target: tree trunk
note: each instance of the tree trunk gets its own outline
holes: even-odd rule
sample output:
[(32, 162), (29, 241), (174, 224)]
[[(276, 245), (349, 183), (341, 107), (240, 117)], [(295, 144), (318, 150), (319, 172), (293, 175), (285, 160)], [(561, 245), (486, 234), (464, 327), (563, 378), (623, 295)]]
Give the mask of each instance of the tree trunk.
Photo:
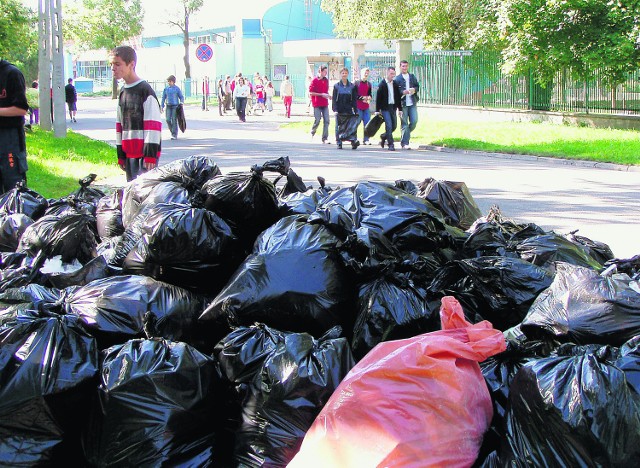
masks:
[(113, 77), (112, 84), (112, 99), (117, 99), (118, 97), (118, 81), (114, 78)]
[(183, 58), (185, 67), (185, 77), (188, 81), (191, 78), (189, 56), (189, 46), (190, 42), (189, 37), (189, 15), (185, 7), (185, 19), (183, 33), (183, 42), (185, 53)]

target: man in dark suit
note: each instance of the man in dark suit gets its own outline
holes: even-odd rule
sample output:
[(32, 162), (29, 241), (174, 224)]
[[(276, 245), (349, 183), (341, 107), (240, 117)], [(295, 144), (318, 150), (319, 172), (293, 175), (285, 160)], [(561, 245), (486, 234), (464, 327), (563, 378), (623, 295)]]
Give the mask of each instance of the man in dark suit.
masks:
[(390, 151), (395, 151), (393, 133), (397, 126), (396, 109), (401, 117), (403, 116), (402, 109), (401, 92), (397, 82), (394, 79), (396, 75), (395, 67), (388, 67), (386, 79), (381, 80), (378, 88), (376, 98), (376, 112), (381, 114), (385, 123), (385, 133), (382, 134), (380, 144), (383, 149), (386, 142)]
[(417, 104), (419, 99), (418, 94), (419, 88), (419, 84), (415, 75), (408, 72), (408, 63), (405, 59), (400, 62), (400, 68), (401, 74), (396, 77), (395, 81), (399, 86), (402, 96), (401, 140), (401, 148), (407, 150), (411, 149), (409, 145), (411, 132), (415, 129), (418, 121), (418, 115)]

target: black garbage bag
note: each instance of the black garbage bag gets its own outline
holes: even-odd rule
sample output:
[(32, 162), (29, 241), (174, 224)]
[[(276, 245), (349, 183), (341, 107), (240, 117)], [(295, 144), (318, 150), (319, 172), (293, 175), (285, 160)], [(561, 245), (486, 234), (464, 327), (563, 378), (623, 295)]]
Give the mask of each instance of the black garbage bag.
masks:
[(185, 116), (183, 104), (178, 104), (177, 108), (176, 109), (176, 117), (178, 126), (181, 132), (184, 133), (187, 127), (186, 118)]
[[(302, 179), (293, 169), (289, 169), (286, 175), (286, 182), (282, 189), (278, 190), (277, 196), (280, 198), (285, 197), (293, 193), (297, 193), (306, 192), (308, 188)], [(277, 185), (277, 180), (273, 183)]]
[(553, 270), (555, 262), (564, 262), (586, 267), (600, 271), (604, 267), (600, 263), (582, 248), (560, 235), (553, 232), (531, 237), (521, 240), (514, 237), (510, 242), (509, 249), (517, 253), (521, 258), (534, 264), (540, 266)]
[(234, 403), (229, 407), (241, 407), (241, 414), (235, 416), (241, 421), (235, 432), (234, 465), (250, 467), (285, 467), (298, 451), (306, 432), (335, 389), (354, 364), (349, 346), (345, 338), (339, 338), (340, 328), (332, 329), (324, 336), (317, 340), (305, 333), (290, 333), (278, 331), (262, 325), (257, 325), (249, 328), (241, 327), (233, 331), (217, 345), (213, 355), (218, 359), (222, 375), (235, 387)]
[(75, 317), (25, 310), (12, 321), (0, 327), (0, 420), (0, 466), (84, 466), (79, 437), (88, 412), (98, 370), (98, 354), (95, 340), (84, 330)]
[(317, 208), (320, 203), (324, 200), (333, 189), (326, 187), (324, 178), (318, 177), (320, 187), (316, 189), (310, 188), (303, 192), (298, 192), (287, 195), (283, 195), (279, 197), (279, 208), (282, 217), (299, 214), (306, 215), (313, 213)]
[(357, 130), (360, 119), (357, 114), (339, 114), (336, 116), (337, 122), (337, 137), (338, 141), (357, 141)]
[(99, 236), (102, 240), (124, 234), (124, 228), (122, 216), (122, 209), (123, 189), (119, 188), (110, 195), (102, 197), (96, 204), (96, 213), (97, 231)]
[[(155, 201), (150, 199), (149, 203), (155, 203), (172, 201), (177, 202), (179, 197), (183, 197), (179, 203), (184, 203), (193, 196), (197, 195), (204, 183), (211, 178), (220, 174), (220, 170), (211, 157), (207, 156), (192, 156), (187, 158), (173, 161), (142, 174), (125, 186), (122, 203), (123, 217), (123, 223), (126, 228), (140, 209), (140, 205), (145, 201), (152, 191), (159, 190), (154, 187), (162, 182), (174, 182), (162, 189), (161, 193), (156, 192)], [(167, 195), (172, 196), (170, 200), (161, 198)], [(173, 191), (180, 192), (172, 195)]]
[[(135, 219), (147, 206), (152, 208), (156, 205), (163, 203), (173, 203), (177, 204), (190, 205), (190, 200), (192, 195), (187, 188), (183, 187), (180, 183), (172, 181), (163, 181), (159, 182), (151, 179), (147, 181), (154, 184), (150, 187), (146, 187), (140, 184), (136, 185), (131, 184), (125, 187), (122, 202), (122, 221), (125, 228), (129, 228), (135, 221)], [(135, 198), (140, 194), (134, 193), (134, 187), (137, 189), (144, 189), (144, 198), (140, 202)]]
[(551, 285), (553, 278), (552, 272), (520, 259), (504, 257), (481, 257), (473, 259), (456, 260), (442, 267), (428, 288), (431, 293), (443, 296), (451, 295), (457, 298), (462, 305), (468, 320), (474, 323), (484, 320), (490, 321), (496, 329), (505, 330), (520, 323), (539, 294)]
[(98, 202), (101, 198), (105, 197), (105, 193), (101, 190), (90, 185), (96, 180), (97, 176), (96, 174), (90, 174), (85, 177), (78, 180), (80, 187), (69, 195), (73, 196), (77, 200), (85, 202), (90, 204), (96, 206)]
[(305, 216), (292, 216), (282, 219), (262, 233), (256, 241), (253, 252), (238, 268), (224, 288), (202, 314), (201, 320), (225, 321), (234, 326), (249, 326), (258, 321), (274, 328), (297, 332), (307, 332), (318, 338), (335, 325), (345, 325), (343, 329), (352, 330), (355, 299), (355, 287), (352, 274), (343, 263), (337, 246), (340, 240), (321, 224), (309, 224)]
[(412, 181), (399, 179), (394, 182), (394, 186), (404, 191), (413, 195), (417, 195), (418, 192), (418, 188)]
[(426, 199), (442, 212), (446, 223), (464, 230), (469, 229), (473, 224), (482, 214), (465, 183), (428, 178), (419, 184), (419, 190), (416, 196)]
[(103, 352), (97, 400), (90, 411), (90, 423), (83, 436), (83, 445), (86, 457), (91, 466), (212, 466), (215, 459), (215, 432), (220, 425), (215, 408), (216, 400), (215, 389), (220, 386), (216, 377), (214, 360), (186, 344), (159, 339), (147, 340), (132, 340)]
[(9, 289), (24, 286), (33, 283), (38, 283), (42, 280), (42, 276), (39, 271), (39, 263), (33, 258), (24, 253), (0, 253), (0, 293)]
[(380, 342), (408, 338), (440, 329), (439, 308), (433, 308), (428, 299), (426, 290), (413, 281), (413, 275), (409, 272), (398, 271), (394, 268), (390, 268), (375, 278), (360, 285), (357, 310), (358, 314), (354, 328), (352, 343), (352, 350), (357, 361), (363, 357)]
[(88, 330), (97, 338), (100, 349), (116, 344), (121, 344), (130, 338), (160, 337), (175, 341), (183, 341), (201, 349), (205, 348), (204, 341), (212, 341), (224, 335), (229, 329), (222, 329), (219, 336), (206, 337), (202, 324), (197, 323), (197, 319), (207, 303), (207, 298), (176, 286), (161, 282), (145, 276), (127, 275), (100, 279), (72, 291), (64, 301), (64, 309), (66, 313), (78, 316)]
[(19, 182), (16, 187), (0, 195), (0, 212), (8, 214), (21, 213), (35, 220), (41, 217), (44, 213), (48, 205), (48, 201), (43, 196), (28, 188), (24, 182)]
[(10, 214), (4, 213), (0, 213), (0, 252), (15, 252), (18, 246), (20, 238), (28, 226), (34, 223), (33, 219), (26, 215), (21, 213)]
[(381, 114), (375, 113), (371, 118), (367, 124), (364, 129), (364, 136), (368, 138), (373, 138), (377, 134), (384, 122), (384, 119)]
[(141, 236), (128, 253), (122, 264), (124, 272), (145, 275), (180, 286), (213, 295), (217, 294), (226, 283), (241, 260), (241, 252), (237, 244), (237, 240), (227, 223), (216, 214), (206, 209), (168, 203), (156, 205), (149, 210), (141, 227)]
[(24, 253), (33, 257), (39, 256), (49, 258), (60, 255), (64, 263), (71, 263), (75, 258), (82, 264), (86, 263), (96, 255), (97, 237), (95, 218), (89, 215), (76, 213), (68, 213), (62, 216), (45, 216), (39, 219), (27, 228), (22, 235), (16, 252)]
[(95, 216), (96, 212), (96, 205), (79, 199), (72, 195), (55, 200), (49, 200), (49, 204), (43, 216), (61, 216), (69, 213), (72, 214), (84, 214), (92, 216)]
[(95, 280), (110, 276), (113, 272), (109, 267), (108, 263), (105, 257), (101, 255), (98, 255), (84, 265), (77, 269), (72, 271), (49, 272), (47, 273), (41, 271), (42, 275), (52, 287), (62, 289), (74, 286), (83, 286)]
[(114, 268), (121, 268), (125, 258), (129, 253), (137, 244), (141, 238), (145, 227), (147, 218), (153, 209), (153, 205), (145, 205), (138, 213), (129, 225), (125, 229), (122, 235), (115, 238), (113, 243), (109, 242), (107, 248), (114, 250), (111, 254), (105, 257), (109, 259), (109, 265)]
[(0, 294), (0, 327), (7, 321), (16, 317), (18, 312), (29, 310), (40, 311), (60, 312), (60, 305), (65, 292), (55, 288), (51, 288), (37, 284), (30, 284), (20, 287), (7, 289)]
[(602, 242), (592, 240), (584, 236), (577, 235), (577, 229), (565, 235), (568, 240), (584, 249), (586, 253), (596, 260), (599, 263), (603, 265), (607, 262), (615, 258), (611, 248), (606, 244)]
[(607, 261), (604, 265), (605, 269), (602, 274), (609, 272), (616, 273), (614, 272), (625, 273), (632, 279), (636, 280), (640, 280), (640, 255), (636, 255), (628, 259), (615, 259)]
[(637, 281), (631, 279), (625, 274), (603, 276), (590, 269), (565, 263), (557, 263), (555, 279), (548, 289), (539, 295), (522, 321), (522, 331), (530, 338), (551, 336), (560, 341), (581, 344), (599, 343), (619, 346), (634, 336), (640, 334), (640, 292)]
[(215, 213), (228, 223), (236, 234), (242, 241), (246, 248), (250, 249), (257, 236), (267, 228), (275, 223), (280, 218), (275, 184), (264, 176), (264, 168), (253, 166), (250, 172), (234, 173), (214, 177), (204, 184), (202, 188), (202, 195), (206, 197), (205, 202), (205, 208)]
[(509, 405), (506, 417), (507, 428), (501, 455), (502, 466), (620, 466), (637, 466), (640, 462), (640, 396), (634, 388), (629, 385), (624, 371), (616, 366), (617, 352), (612, 347), (595, 345), (583, 346), (565, 345), (557, 350), (556, 355), (525, 363), (517, 372), (510, 386)]

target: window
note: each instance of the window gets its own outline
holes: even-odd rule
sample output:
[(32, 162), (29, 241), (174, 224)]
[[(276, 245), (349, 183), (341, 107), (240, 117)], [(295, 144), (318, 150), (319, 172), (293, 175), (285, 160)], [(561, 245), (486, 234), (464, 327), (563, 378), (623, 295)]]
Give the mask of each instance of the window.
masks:
[(273, 68), (273, 80), (284, 80), (284, 78), (287, 74), (287, 67), (286, 63), (281, 65), (274, 65)]

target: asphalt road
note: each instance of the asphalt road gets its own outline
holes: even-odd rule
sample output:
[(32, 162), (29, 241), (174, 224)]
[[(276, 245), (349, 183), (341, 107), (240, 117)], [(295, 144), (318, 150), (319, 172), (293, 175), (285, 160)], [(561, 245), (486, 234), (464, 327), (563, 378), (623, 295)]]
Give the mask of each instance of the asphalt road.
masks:
[[(343, 150), (311, 140), (309, 134), (295, 130), (278, 129), (285, 120), (282, 107), (264, 115), (247, 116), (247, 123), (241, 123), (233, 113), (219, 116), (217, 107), (203, 112), (199, 106), (187, 106), (185, 110), (188, 128), (177, 140), (171, 140), (165, 123), (161, 164), (194, 155), (212, 155), (223, 173), (246, 171), (254, 164), (284, 156), (290, 157), (292, 168), (310, 185), (317, 187), (317, 176), (323, 176), (331, 187), (343, 186), (366, 180), (392, 182), (399, 179), (411, 180), (416, 183), (428, 178), (465, 182), (484, 214), (493, 205), (498, 205), (503, 215), (520, 222), (533, 222), (545, 229), (563, 233), (578, 229), (579, 234), (608, 244), (616, 256), (625, 258), (640, 254), (640, 170), (609, 165), (597, 166), (593, 164), (531, 157), (423, 149), (389, 152), (377, 146), (362, 146), (353, 152), (347, 144)], [(107, 98), (81, 98), (78, 103), (78, 121), (68, 126), (92, 138), (114, 143), (115, 102)], [(306, 105), (296, 104), (291, 120), (312, 123), (312, 117), (306, 113)], [(331, 140), (334, 132), (332, 119), (330, 130)]]

